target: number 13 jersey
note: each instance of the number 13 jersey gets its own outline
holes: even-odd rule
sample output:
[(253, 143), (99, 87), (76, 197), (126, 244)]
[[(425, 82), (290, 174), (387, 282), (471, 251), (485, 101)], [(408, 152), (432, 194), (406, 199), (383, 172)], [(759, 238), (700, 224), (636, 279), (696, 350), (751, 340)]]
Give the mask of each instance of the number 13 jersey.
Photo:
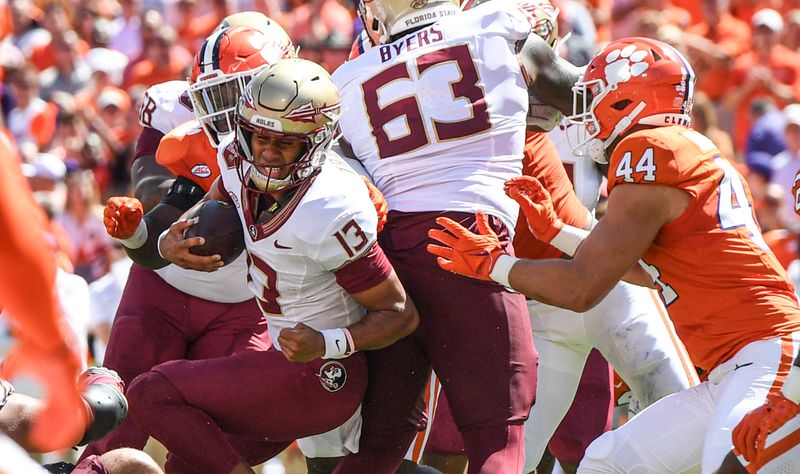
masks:
[(688, 193), (691, 199), (686, 211), (675, 220), (663, 226), (642, 259), (648, 272), (658, 287), (677, 330), (696, 366), (709, 371), (732, 356), (748, 343), (788, 334), (800, 329), (800, 310), (790, 280), (772, 252), (764, 242), (753, 214), (750, 194), (745, 182), (730, 162), (721, 157), (718, 149), (708, 138), (696, 131), (680, 126), (671, 126), (635, 132), (623, 139), (614, 151), (609, 164), (609, 194), (614, 186), (627, 183), (664, 185), (678, 188)]
[(408, 212), (445, 210), (471, 212), (481, 209), (498, 216), (513, 230), (519, 207), (503, 193), (503, 181), (521, 173), (528, 97), (527, 89), (516, 53), (517, 43), (528, 36), (531, 27), (526, 17), (513, 0), (495, 0), (465, 12), (457, 12), (389, 44), (377, 46), (339, 67), (332, 77), (340, 90), (343, 120), (339, 123), (343, 134), (387, 200), (390, 209)]

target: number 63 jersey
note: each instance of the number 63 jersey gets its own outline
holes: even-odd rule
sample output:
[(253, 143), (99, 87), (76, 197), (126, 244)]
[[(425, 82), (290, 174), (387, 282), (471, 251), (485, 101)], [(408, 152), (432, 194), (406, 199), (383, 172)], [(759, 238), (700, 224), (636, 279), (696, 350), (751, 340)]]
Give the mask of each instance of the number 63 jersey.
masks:
[(516, 54), (516, 44), (532, 30), (526, 17), (513, 0), (493, 0), (468, 11), (455, 13), (388, 44), (376, 46), (336, 69), (332, 77), (340, 91), (343, 120), (339, 123), (344, 136), (385, 197), (390, 209), (408, 212), (445, 210), (471, 212), (481, 209), (500, 217), (513, 230), (519, 207), (503, 193), (503, 181), (521, 173), (528, 97), (527, 89)]
[(731, 163), (721, 157), (719, 150), (708, 138), (696, 131), (680, 126), (670, 126), (635, 132), (622, 140), (614, 151), (609, 164), (609, 194), (614, 186), (627, 183), (665, 185), (685, 190), (691, 199), (686, 211), (675, 220), (663, 226), (642, 259), (646, 269), (659, 289), (670, 316), (695, 365), (708, 372), (751, 342), (788, 334), (800, 329), (800, 310), (791, 284), (784, 270), (764, 241), (754, 216), (748, 186)]
[[(267, 220), (256, 221), (253, 216), (256, 194), (244, 190), (235, 168), (227, 166), (223, 156), (220, 165), (223, 187), (237, 208), (244, 231), (249, 265), (248, 284), (266, 318), (273, 343), (279, 349), (278, 336), (282, 328), (290, 328), (301, 322), (316, 330), (346, 327), (360, 320), (366, 313), (349, 294), (367, 290), (387, 279), (392, 270), (376, 243), (377, 216), (364, 182), (339, 158), (330, 154), (319, 173), (305, 180)], [(222, 150), (223, 155), (231, 150)]]

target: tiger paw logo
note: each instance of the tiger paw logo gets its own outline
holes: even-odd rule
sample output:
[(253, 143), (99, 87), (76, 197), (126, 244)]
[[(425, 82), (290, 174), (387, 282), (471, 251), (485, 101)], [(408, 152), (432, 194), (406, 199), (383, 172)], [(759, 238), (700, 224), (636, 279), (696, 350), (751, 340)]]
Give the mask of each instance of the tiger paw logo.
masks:
[(636, 77), (640, 76), (649, 68), (649, 64), (643, 61), (647, 56), (648, 52), (644, 50), (637, 50), (636, 45), (629, 45), (624, 48), (612, 51), (606, 56), (606, 65), (604, 71), (608, 84), (611, 85), (629, 81), (632, 77)]

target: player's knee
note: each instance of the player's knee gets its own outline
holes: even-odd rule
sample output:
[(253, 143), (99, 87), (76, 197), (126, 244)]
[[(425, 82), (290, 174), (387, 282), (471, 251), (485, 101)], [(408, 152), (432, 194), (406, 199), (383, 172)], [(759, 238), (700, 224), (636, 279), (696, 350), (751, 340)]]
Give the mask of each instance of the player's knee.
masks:
[(610, 431), (605, 433), (590, 444), (578, 468), (578, 474), (585, 474), (614, 473), (621, 474), (647, 474), (649, 470), (627, 438), (618, 431)]
[(154, 371), (150, 371), (142, 374), (134, 379), (131, 383), (126, 394), (132, 409), (131, 414), (136, 418), (137, 412), (140, 414), (148, 411), (150, 407), (156, 406), (162, 404), (179, 401), (180, 396), (175, 388), (165, 375)]

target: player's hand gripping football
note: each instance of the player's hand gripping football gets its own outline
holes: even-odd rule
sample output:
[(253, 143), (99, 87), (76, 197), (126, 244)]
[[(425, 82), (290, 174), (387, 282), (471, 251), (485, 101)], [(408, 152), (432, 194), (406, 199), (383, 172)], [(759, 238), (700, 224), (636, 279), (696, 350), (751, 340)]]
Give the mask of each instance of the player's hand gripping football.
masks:
[(292, 328), (285, 328), (281, 330), (278, 339), (281, 349), (284, 355), (289, 361), (298, 362), (308, 362), (321, 357), (325, 354), (325, 342), (323, 334), (309, 327), (302, 323), (299, 323)]
[(103, 220), (107, 233), (111, 236), (120, 239), (128, 239), (133, 235), (140, 223), (143, 217), (143, 208), (141, 202), (136, 198), (120, 196), (109, 198), (104, 209), (103, 216)]
[(382, 192), (364, 176), (360, 176), (368, 188), (370, 198), (376, 210), (378, 219), (377, 226), (377, 231), (381, 232), (387, 220), (388, 210), (388, 205)]
[(202, 245), (206, 242), (203, 237), (196, 237), (184, 238), (184, 234), (186, 230), (197, 222), (197, 218), (191, 219), (181, 219), (173, 223), (168, 230), (159, 238), (158, 245), (160, 255), (166, 260), (179, 266), (186, 269), (209, 272), (217, 270), (224, 265), (222, 258), (219, 254), (208, 256), (196, 255), (190, 252), (191, 247)]
[(768, 396), (764, 405), (749, 412), (740, 422), (733, 431), (733, 440), (735, 448), (749, 462), (754, 462), (765, 449), (767, 436), (781, 427), (789, 420), (800, 414), (800, 405), (787, 398), (779, 392)]
[(447, 230), (431, 229), (427, 232), (429, 237), (440, 242), (445, 245), (428, 244), (427, 248), (428, 252), (437, 256), (438, 265), (445, 270), (486, 281), (494, 281), (490, 275), (499, 257), (505, 254), (503, 250), (497, 235), (489, 226), (487, 214), (479, 210), (476, 214), (476, 222), (479, 234), (473, 233), (458, 223), (448, 218), (442, 217), (436, 219), (437, 223)]
[(507, 180), (504, 186), (506, 194), (519, 204), (528, 224), (529, 229), (537, 239), (549, 244), (564, 226), (563, 221), (556, 215), (550, 194), (537, 178), (529, 176), (519, 176)]

